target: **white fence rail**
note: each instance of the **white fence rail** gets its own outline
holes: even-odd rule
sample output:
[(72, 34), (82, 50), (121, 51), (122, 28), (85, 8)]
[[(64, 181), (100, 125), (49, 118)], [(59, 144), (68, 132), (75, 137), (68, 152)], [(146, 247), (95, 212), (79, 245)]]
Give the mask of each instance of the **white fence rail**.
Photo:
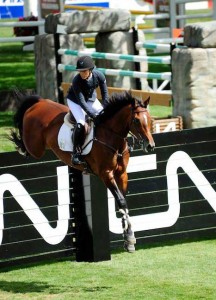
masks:
[[(30, 21), (12, 22), (0, 22), (0, 28), (3, 27), (34, 27), (38, 26), (40, 29), (42, 26), (42, 31), (44, 31), (44, 25), (45, 21), (43, 20), (39, 21)], [(0, 37), (0, 43), (21, 42), (34, 42), (35, 37), (33, 36), (20, 36), (18, 37)]]
[(0, 27), (31, 27), (40, 26), (44, 26), (45, 22), (46, 21), (43, 20), (39, 21), (28, 21), (12, 22), (0, 22)]

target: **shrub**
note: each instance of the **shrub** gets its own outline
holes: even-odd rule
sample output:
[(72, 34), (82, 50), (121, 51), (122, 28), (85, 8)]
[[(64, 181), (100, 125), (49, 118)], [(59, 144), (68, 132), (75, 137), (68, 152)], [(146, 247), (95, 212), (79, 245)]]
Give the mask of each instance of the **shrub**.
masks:
[[(21, 36), (34, 36), (38, 34), (38, 27), (36, 26), (34, 27), (14, 27), (13, 32), (14, 30), (14, 35), (18, 37)], [(31, 16), (25, 17), (20, 17), (19, 20), (20, 22), (25, 21), (37, 21), (38, 19), (38, 18), (32, 15)]]

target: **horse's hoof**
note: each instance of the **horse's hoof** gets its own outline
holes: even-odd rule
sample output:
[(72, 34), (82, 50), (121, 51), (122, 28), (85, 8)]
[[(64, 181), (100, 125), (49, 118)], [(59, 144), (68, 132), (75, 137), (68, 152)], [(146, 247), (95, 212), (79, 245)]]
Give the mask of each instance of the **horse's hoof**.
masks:
[(130, 244), (136, 244), (136, 239), (137, 238), (128, 236), (127, 238), (127, 242)]
[(125, 242), (129, 243), (130, 244), (136, 244), (136, 239), (134, 235), (135, 234), (129, 234), (125, 233), (123, 234)]
[(135, 247), (134, 244), (131, 244), (127, 242), (124, 243), (124, 248), (127, 252), (132, 253), (136, 252), (135, 251)]

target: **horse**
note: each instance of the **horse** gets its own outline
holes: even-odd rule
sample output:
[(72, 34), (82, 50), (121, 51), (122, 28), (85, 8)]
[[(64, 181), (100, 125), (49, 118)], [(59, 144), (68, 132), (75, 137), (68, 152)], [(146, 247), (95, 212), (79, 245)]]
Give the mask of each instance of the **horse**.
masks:
[(14, 128), (11, 133), (10, 138), (15, 145), (17, 150), (25, 156), (29, 155), (37, 159), (41, 158), (48, 148), (63, 162), (70, 167), (75, 168), (83, 172), (86, 165), (93, 175), (98, 176), (113, 195), (121, 215), (125, 250), (129, 252), (134, 252), (136, 240), (129, 217), (129, 212), (126, 199), (126, 195), (128, 183), (127, 167), (130, 155), (130, 146), (127, 138), (129, 133), (132, 135), (134, 140), (142, 144), (144, 152), (154, 151), (155, 145), (151, 132), (151, 117), (147, 108), (149, 103), (150, 98), (144, 101), (137, 100), (129, 91), (111, 95), (107, 104), (104, 108), (101, 114), (97, 117), (97, 121), (94, 130), (94, 134), (92, 148), (89, 154), (82, 157), (86, 164), (73, 165), (71, 159), (72, 152), (61, 150), (58, 143), (58, 135), (60, 128), (64, 122), (65, 115), (70, 111), (66, 105), (58, 103), (50, 99), (44, 99), (37, 95), (31, 95), (23, 97), (20, 105), (14, 115)]

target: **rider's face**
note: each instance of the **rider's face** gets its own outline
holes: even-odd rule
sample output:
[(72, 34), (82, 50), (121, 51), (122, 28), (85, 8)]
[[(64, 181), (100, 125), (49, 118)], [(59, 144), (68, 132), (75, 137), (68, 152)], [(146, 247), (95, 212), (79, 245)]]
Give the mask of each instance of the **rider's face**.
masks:
[(79, 72), (82, 79), (88, 79), (88, 78), (90, 75), (91, 71), (89, 70), (83, 70), (85, 71), (81, 71)]

